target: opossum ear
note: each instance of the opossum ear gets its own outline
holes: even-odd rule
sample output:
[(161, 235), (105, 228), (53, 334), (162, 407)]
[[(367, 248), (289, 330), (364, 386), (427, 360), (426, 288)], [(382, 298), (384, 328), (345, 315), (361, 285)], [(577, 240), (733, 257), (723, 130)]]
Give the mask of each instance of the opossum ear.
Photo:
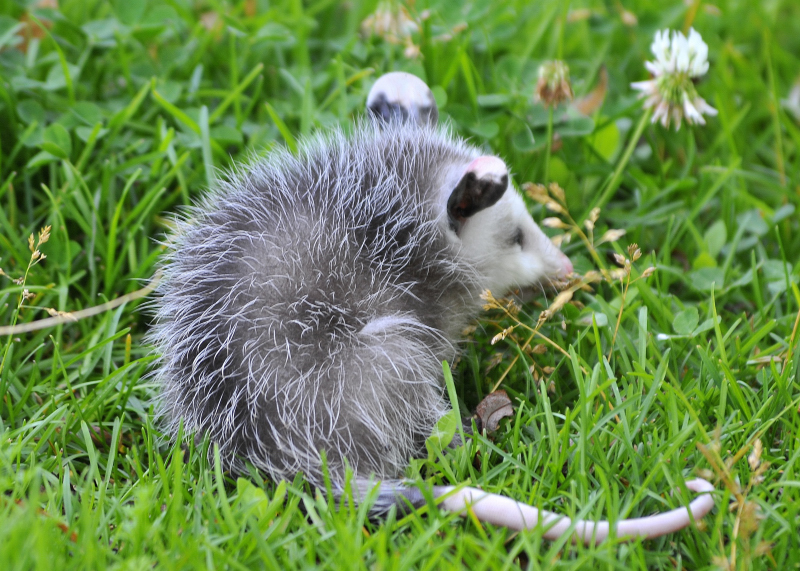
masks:
[(484, 209), (494, 205), (502, 196), (508, 187), (508, 173), (505, 163), (497, 157), (481, 157), (474, 160), (468, 165), (464, 175), (450, 195), (447, 202), (447, 210), (451, 228), (455, 231), (458, 231), (467, 218)]
[(416, 76), (403, 72), (392, 72), (381, 76), (372, 87), (367, 99), (367, 109), (372, 116), (385, 122), (398, 121), (402, 122), (411, 121), (421, 125), (435, 125), (438, 121), (438, 110), (432, 92), (424, 82)]

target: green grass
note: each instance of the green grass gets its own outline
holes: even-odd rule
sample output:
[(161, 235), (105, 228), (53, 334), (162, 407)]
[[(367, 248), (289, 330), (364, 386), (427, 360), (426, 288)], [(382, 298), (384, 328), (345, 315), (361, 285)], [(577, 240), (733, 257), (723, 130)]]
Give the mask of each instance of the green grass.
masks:
[[(380, 72), (401, 68), (426, 78), (454, 129), (505, 158), (517, 183), (555, 181), (565, 190), (568, 210), (578, 222), (600, 205), (595, 236), (614, 228), (628, 231), (619, 241), (591, 249), (576, 237), (564, 247), (580, 273), (613, 266), (612, 256), (636, 242), (644, 254), (633, 266), (631, 278), (654, 265), (655, 275), (630, 283), (598, 283), (591, 292), (581, 292), (539, 331), (554, 343), (533, 356), (520, 349), (529, 336), (522, 327), (493, 347), (488, 340), (514, 322), (496, 312), (484, 318), (454, 372), (462, 411), (472, 410), (501, 378), (517, 412), (495, 435), (468, 437), (466, 446), (411, 463), (408, 476), (433, 483), (472, 483), (563, 514), (598, 519), (645, 515), (680, 505), (690, 497), (681, 482), (708, 473), (718, 486), (717, 509), (697, 528), (656, 540), (589, 547), (543, 541), (539, 530), (518, 534), (430, 510), (377, 524), (366, 520), (364, 507), (337, 507), (314, 495), (302, 480), (276, 485), (257, 476), (233, 481), (208, 459), (208, 441), (183, 449), (165, 444), (151, 414), (152, 389), (145, 376), (153, 356), (142, 340), (149, 321), (139, 299), (74, 323), (0, 337), (0, 569), (218, 569), (367, 568), (371, 569), (674, 568), (800, 569), (800, 390), (797, 321), (800, 314), (800, 120), (783, 105), (800, 73), (800, 5), (793, 0), (674, 4), (636, 0), (624, 3), (639, 23), (625, 25), (618, 2), (554, 3), (420, 0), (410, 9), (413, 16), (430, 11), (411, 38), (422, 58), (406, 59), (403, 46), (358, 33), (377, 2), (173, 0), (62, 0), (56, 10), (17, 0), (0, 0), (0, 269), (0, 326), (48, 318), (44, 308), (68, 312), (91, 307), (139, 289), (153, 276), (170, 215), (199, 196), (218, 170), (319, 129), (346, 124), (361, 113), (368, 88)], [(648, 78), (643, 65), (656, 29), (689, 29), (699, 29), (710, 48), (711, 69), (697, 89), (720, 113), (703, 127), (668, 130), (647, 123), (636, 137), (643, 112), (630, 83)], [(547, 145), (548, 113), (531, 100), (539, 63), (557, 57), (568, 61), (577, 98), (587, 95), (608, 74), (606, 99), (589, 117), (554, 115), (555, 142)], [(41, 250), (48, 258), (30, 267), (29, 236), (48, 224), (53, 231)], [(531, 327), (548, 301), (524, 307), (522, 320)], [(747, 462), (756, 440), (762, 441), (761, 468)], [(536, 220), (553, 215), (531, 201)], [(18, 311), (23, 288), (32, 295)]]

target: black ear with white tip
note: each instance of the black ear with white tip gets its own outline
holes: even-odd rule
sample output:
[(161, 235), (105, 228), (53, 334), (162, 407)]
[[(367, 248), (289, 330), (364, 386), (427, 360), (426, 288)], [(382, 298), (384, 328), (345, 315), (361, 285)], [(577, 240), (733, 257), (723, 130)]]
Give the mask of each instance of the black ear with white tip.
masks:
[(424, 82), (416, 76), (403, 72), (391, 72), (380, 77), (373, 86), (367, 98), (367, 107), (370, 114), (374, 117), (387, 123), (394, 121), (404, 122), (409, 121), (422, 125), (435, 125), (438, 121), (438, 110), (432, 92)]
[(508, 174), (506, 166), (499, 158), (490, 156), (477, 158), (469, 164), (464, 175), (450, 195), (447, 202), (447, 210), (451, 229), (457, 232), (465, 221), (476, 213), (493, 205), (502, 197), (508, 186)]

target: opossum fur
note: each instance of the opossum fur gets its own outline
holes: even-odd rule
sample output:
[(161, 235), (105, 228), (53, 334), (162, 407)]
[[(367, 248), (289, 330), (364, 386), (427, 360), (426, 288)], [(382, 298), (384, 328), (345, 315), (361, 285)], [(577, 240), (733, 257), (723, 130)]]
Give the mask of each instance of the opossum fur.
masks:
[[(480, 294), (487, 289), (499, 295), (512, 288), (529, 286), (571, 273), (572, 265), (533, 222), (520, 195), (510, 184), (504, 162), (487, 156), (436, 124), (432, 97), (425, 86), (416, 92), (424, 102), (413, 109), (382, 89), (370, 100), (373, 113), (387, 120), (361, 119), (348, 135), (336, 130), (305, 139), (297, 155), (279, 149), (225, 177), (177, 223), (163, 262), (151, 339), (160, 357), (153, 377), (160, 388), (159, 407), (168, 434), (176, 436), (181, 422), (185, 433), (211, 436), (227, 469), (241, 473), (248, 462), (275, 480), (292, 479), (300, 472), (315, 487), (326, 489), (322, 457), (335, 494), (341, 494), (348, 465), (362, 497), (375, 482), (381, 483), (373, 513), (425, 503), (418, 491), (399, 481), (410, 458), (419, 455), (436, 422), (449, 411), (442, 380), (442, 361), (456, 356), (459, 333), (481, 310)], [(520, 527), (537, 525), (539, 517), (520, 504), (498, 508), (507, 497), (485, 502), (488, 521)], [(474, 489), (435, 488), (445, 508), (459, 512), (484, 493)], [(381, 79), (383, 87), (409, 79), (392, 74)], [(492, 519), (497, 508), (511, 513)], [(586, 533), (602, 540), (594, 526)]]

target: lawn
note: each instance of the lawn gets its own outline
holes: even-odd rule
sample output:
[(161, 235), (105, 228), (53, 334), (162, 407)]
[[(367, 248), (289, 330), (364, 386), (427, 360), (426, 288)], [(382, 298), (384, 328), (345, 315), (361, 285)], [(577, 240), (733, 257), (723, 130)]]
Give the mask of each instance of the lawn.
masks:
[[(558, 2), (419, 0), (400, 7), (368, 1), (166, 0), (0, 0), (0, 569), (543, 569), (800, 569), (800, 216), (800, 4), (796, 0), (700, 2), (610, 1)], [(256, 473), (235, 480), (221, 470), (208, 439), (186, 437), (182, 446), (165, 441), (153, 412), (146, 294), (174, 214), (203, 195), (220, 171), (284, 144), (293, 149), (305, 135), (354, 121), (375, 78), (392, 69), (416, 73), (432, 87), (444, 123), (505, 159), (535, 218), (568, 254), (587, 283), (568, 300), (550, 294), (525, 304), (518, 315), (494, 309), (481, 316), (452, 369), (460, 411), (470, 411), (496, 387), (508, 392), (515, 409), (494, 434), (476, 434), (452, 449), (410, 462), (410, 480), (446, 485), (464, 482), (573, 517), (616, 520), (672, 509), (692, 498), (682, 483), (699, 475), (716, 484), (716, 509), (696, 526), (660, 539), (625, 543), (614, 538), (595, 548), (542, 540), (542, 529), (516, 533), (428, 508), (377, 523), (366, 518), (366, 507), (335, 506), (298, 479), (277, 484)], [(657, 30), (697, 30), (708, 45), (710, 69), (693, 87), (719, 113), (700, 125), (655, 125), (632, 83), (649, 79), (650, 46)], [(575, 99), (549, 109), (534, 97), (540, 64), (557, 59), (567, 62)], [(541, 317), (553, 302), (564, 306)]]

